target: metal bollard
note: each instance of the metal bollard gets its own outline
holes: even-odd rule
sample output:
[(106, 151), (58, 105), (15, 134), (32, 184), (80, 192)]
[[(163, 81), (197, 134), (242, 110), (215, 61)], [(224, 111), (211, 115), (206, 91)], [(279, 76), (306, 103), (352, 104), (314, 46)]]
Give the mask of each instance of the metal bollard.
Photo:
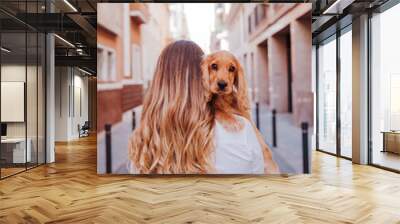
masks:
[(273, 147), (277, 147), (277, 137), (276, 122), (276, 111), (274, 108), (272, 111), (272, 137)]
[(112, 160), (111, 137), (111, 124), (105, 124), (106, 139), (106, 173), (108, 173), (108, 174), (112, 172)]
[(301, 125), (302, 132), (303, 154), (303, 173), (309, 174), (310, 173), (309, 160), (309, 155), (308, 138), (308, 123), (306, 122), (302, 122)]
[(132, 130), (134, 130), (136, 126), (136, 120), (135, 111), (132, 111)]
[(259, 104), (260, 103), (256, 102), (256, 126), (259, 130), (260, 128), (259, 113)]

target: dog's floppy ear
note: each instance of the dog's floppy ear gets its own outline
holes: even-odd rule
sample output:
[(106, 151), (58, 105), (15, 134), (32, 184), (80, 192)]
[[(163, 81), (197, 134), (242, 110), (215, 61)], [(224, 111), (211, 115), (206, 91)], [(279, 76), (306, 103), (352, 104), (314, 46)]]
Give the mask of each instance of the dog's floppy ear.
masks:
[(211, 100), (212, 96), (212, 94), (210, 88), (210, 82), (209, 65), (210, 57), (205, 55), (202, 60), (201, 64), (202, 80), (202, 84), (205, 91), (205, 95), (206, 99), (207, 102)]
[(247, 83), (245, 75), (242, 67), (239, 62), (238, 64), (237, 62), (237, 73), (235, 77), (234, 84), (236, 89), (238, 109), (244, 111), (246, 111), (250, 109), (250, 105), (249, 98), (247, 93), (248, 91), (247, 87)]

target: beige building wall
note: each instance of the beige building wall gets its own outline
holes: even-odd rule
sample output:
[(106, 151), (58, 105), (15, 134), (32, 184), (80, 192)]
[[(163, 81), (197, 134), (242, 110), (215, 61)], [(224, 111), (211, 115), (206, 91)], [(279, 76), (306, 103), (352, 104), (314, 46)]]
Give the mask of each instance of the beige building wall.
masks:
[(266, 3), (264, 4), (232, 4), (226, 23), (228, 32), (229, 50), (239, 58), (245, 70), (249, 88), (249, 92), (252, 102), (258, 102), (278, 111), (285, 113), (290, 112), (293, 116), (294, 123), (299, 126), (301, 122), (308, 122), (311, 126), (313, 122), (313, 103), (311, 65), (311, 4), (299, 3)]
[[(123, 24), (123, 12), (124, 4), (106, 3), (100, 3), (102, 4), (98, 4), (98, 9), (97, 7), (98, 14), (97, 19), (97, 23), (107, 29), (114, 33), (120, 33), (122, 32)], [(116, 12), (122, 12), (120, 13), (114, 13)]]
[(229, 51), (233, 53), (240, 61), (244, 71), (248, 84), (249, 97), (253, 95), (251, 71), (251, 51), (248, 42), (248, 35), (246, 31), (247, 27), (245, 22), (246, 12), (246, 6), (250, 4), (232, 4), (230, 11), (227, 17), (226, 26), (227, 26)]
[(177, 40), (184, 39), (188, 39), (189, 35), (188, 27), (185, 13), (184, 12), (184, 6), (183, 4), (175, 3), (171, 3), (167, 5), (170, 11), (170, 30), (172, 39)]
[[(269, 89), (270, 101), (270, 106), (278, 112), (289, 112), (288, 101), (288, 83), (289, 79), (288, 68), (288, 52), (287, 50), (288, 46), (287, 39), (284, 34), (276, 34), (268, 39), (268, 50), (269, 74), (271, 86)], [(261, 80), (262, 83), (265, 80)], [(269, 91), (267, 90), (261, 90), (264, 91)]]
[(310, 44), (312, 39), (311, 28), (311, 23), (309, 17), (305, 17), (294, 20), (290, 25), (291, 39), (292, 68), (293, 80), (293, 111), (296, 121), (302, 121), (310, 123), (308, 124), (313, 124), (313, 118), (308, 115), (313, 114), (313, 107), (314, 103), (313, 100), (314, 96), (311, 90), (313, 87), (312, 83), (313, 81), (311, 73), (312, 69), (312, 57), (309, 55), (312, 51), (312, 45)]
[(142, 41), (143, 75), (143, 82), (146, 87), (153, 77), (155, 67), (159, 56), (164, 47), (169, 43), (171, 39), (169, 27), (169, 20), (170, 14), (168, 4), (162, 4), (150, 3), (147, 4), (150, 16), (148, 22), (142, 25)]

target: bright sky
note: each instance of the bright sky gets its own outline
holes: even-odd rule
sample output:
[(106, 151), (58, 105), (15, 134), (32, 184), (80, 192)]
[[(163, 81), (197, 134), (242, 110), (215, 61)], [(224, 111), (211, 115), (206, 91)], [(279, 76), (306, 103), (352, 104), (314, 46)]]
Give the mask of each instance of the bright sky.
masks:
[(190, 39), (198, 44), (202, 48), (205, 53), (209, 53), (210, 39), (210, 35), (212, 30), (214, 26), (214, 4), (206, 3), (185, 3), (184, 6), (184, 10), (186, 15), (188, 27), (189, 31)]

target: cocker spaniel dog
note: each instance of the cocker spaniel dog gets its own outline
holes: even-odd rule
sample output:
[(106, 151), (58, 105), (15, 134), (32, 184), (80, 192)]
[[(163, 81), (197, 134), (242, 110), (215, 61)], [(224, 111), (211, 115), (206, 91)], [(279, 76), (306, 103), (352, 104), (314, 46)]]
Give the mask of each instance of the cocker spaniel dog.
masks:
[(247, 91), (246, 79), (241, 65), (234, 55), (226, 51), (219, 51), (208, 55), (203, 60), (201, 66), (203, 77), (203, 84), (207, 92), (207, 96), (215, 112), (216, 119), (222, 124), (224, 128), (230, 131), (237, 131), (242, 129), (243, 125), (239, 120), (235, 118), (235, 115), (239, 115), (248, 119), (251, 123), (256, 133), (259, 142), (263, 150), (264, 160), (264, 168), (265, 172), (270, 174), (279, 173), (279, 169), (272, 157), (272, 153), (267, 144), (265, 143), (261, 134), (252, 121), (250, 114), (250, 104)]

